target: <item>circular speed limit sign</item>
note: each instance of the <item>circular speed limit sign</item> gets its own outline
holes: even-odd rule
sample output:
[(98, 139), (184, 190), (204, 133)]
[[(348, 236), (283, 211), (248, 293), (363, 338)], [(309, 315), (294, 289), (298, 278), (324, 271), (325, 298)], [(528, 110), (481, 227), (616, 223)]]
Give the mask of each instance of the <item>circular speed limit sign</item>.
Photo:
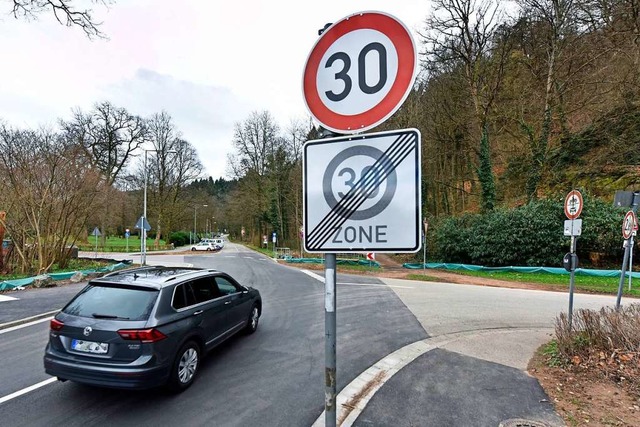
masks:
[(628, 211), (623, 219), (622, 232), (623, 237), (625, 240), (630, 238), (635, 230), (637, 230), (637, 221), (635, 213), (632, 211)]
[(312, 116), (326, 128), (337, 133), (347, 134), (365, 131), (383, 122), (398, 109), (412, 88), (417, 68), (417, 52), (413, 38), (404, 24), (392, 16), (382, 12), (361, 12), (344, 18), (328, 28), (317, 41), (306, 62), (303, 78), (303, 90), (305, 103)]

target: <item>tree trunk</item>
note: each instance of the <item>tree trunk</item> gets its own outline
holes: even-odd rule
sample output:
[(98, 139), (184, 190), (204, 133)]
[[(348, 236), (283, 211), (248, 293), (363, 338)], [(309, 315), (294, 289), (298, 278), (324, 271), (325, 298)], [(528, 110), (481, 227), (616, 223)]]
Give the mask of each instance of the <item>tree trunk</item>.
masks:
[(4, 247), (2, 244), (5, 234), (5, 230), (6, 212), (4, 211), (0, 211), (0, 273), (2, 273), (4, 269)]

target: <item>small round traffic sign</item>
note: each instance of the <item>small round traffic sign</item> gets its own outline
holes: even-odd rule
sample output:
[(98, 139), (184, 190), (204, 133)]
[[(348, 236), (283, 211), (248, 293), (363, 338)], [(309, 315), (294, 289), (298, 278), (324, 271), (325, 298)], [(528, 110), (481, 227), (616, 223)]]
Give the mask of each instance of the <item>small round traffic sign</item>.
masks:
[(391, 15), (381, 12), (361, 12), (346, 17), (329, 27), (318, 40), (312, 49), (306, 63), (303, 76), (303, 90), (305, 103), (312, 116), (326, 128), (337, 133), (355, 133), (373, 128), (387, 119), (399, 108), (413, 86), (417, 67), (417, 52), (412, 35), (404, 24)]
[(577, 218), (580, 216), (583, 206), (583, 200), (582, 196), (580, 192), (576, 190), (571, 190), (567, 195), (565, 199), (564, 207), (564, 211), (567, 218), (572, 220)]
[(637, 230), (637, 219), (635, 213), (632, 211), (628, 211), (625, 215), (622, 226), (622, 234), (624, 239), (628, 239), (632, 236), (634, 231)]

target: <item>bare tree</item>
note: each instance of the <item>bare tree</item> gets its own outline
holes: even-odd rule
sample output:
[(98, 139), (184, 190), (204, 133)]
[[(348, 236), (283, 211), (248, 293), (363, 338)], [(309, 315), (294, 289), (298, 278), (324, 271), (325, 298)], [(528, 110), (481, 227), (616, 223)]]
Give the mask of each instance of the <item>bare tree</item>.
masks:
[[(477, 164), (475, 168), (482, 191), (481, 203), (484, 210), (492, 210), (495, 204), (495, 179), (491, 164), (492, 158), (489, 140), (488, 117), (501, 85), (504, 74), (504, 66), (508, 57), (508, 49), (505, 44), (496, 42), (503, 27), (504, 20), (500, 2), (492, 0), (434, 0), (434, 12), (426, 21), (427, 30), (422, 36), (426, 51), (426, 60), (424, 64), (431, 78), (444, 73), (455, 75), (460, 74), (468, 91), (472, 112), (471, 140), (477, 141)], [(455, 73), (457, 68), (462, 68), (462, 73)]]
[(131, 159), (143, 144), (149, 140), (149, 131), (146, 122), (143, 118), (131, 114), (124, 108), (116, 107), (108, 101), (96, 103), (92, 111), (86, 113), (77, 108), (73, 112), (73, 118), (70, 122), (61, 121), (62, 128), (85, 149), (88, 158), (94, 167), (102, 171), (109, 186), (113, 185), (121, 174), (125, 170)]
[(2, 127), (0, 131), (0, 169), (7, 178), (0, 194), (0, 204), (7, 211), (6, 228), (14, 243), (15, 260), (9, 260), (23, 273), (41, 273), (49, 270), (54, 263), (64, 266), (70, 255), (68, 247), (86, 232), (87, 221), (97, 207), (104, 192), (104, 183), (99, 172), (86, 162), (81, 149), (62, 135), (45, 130), (18, 130)]
[(526, 185), (526, 192), (529, 200), (537, 198), (537, 190), (542, 178), (542, 174), (546, 161), (552, 124), (552, 109), (557, 86), (557, 62), (566, 46), (567, 36), (574, 28), (576, 22), (574, 0), (524, 0), (520, 3), (524, 15), (532, 20), (541, 24), (545, 35), (543, 41), (546, 52), (546, 81), (544, 89), (542, 118), (540, 129), (537, 135), (533, 126), (523, 121), (522, 126), (530, 143), (531, 151), (531, 163)]
[(151, 143), (153, 148), (150, 152), (146, 171), (141, 166), (139, 175), (142, 182), (146, 173), (151, 212), (155, 214), (156, 226), (156, 236), (155, 241), (157, 245), (166, 228), (169, 232), (180, 219), (185, 217), (184, 205), (186, 204), (184, 189), (192, 181), (201, 177), (203, 169), (196, 150), (188, 141), (184, 140), (167, 112), (163, 111), (152, 116), (148, 121)]
[(233, 140), (233, 145), (236, 151), (234, 155), (229, 156), (229, 164), (234, 175), (239, 178), (245, 176), (250, 173), (254, 173), (260, 176), (264, 176), (267, 172), (269, 160), (268, 156), (272, 154), (275, 142), (279, 129), (271, 115), (267, 110), (260, 113), (254, 111), (248, 119), (241, 123), (236, 123)]
[(229, 164), (234, 176), (239, 179), (239, 184), (245, 200), (245, 210), (250, 213), (250, 223), (246, 225), (252, 238), (254, 234), (260, 235), (267, 232), (269, 211), (268, 174), (271, 163), (279, 129), (271, 115), (268, 111), (254, 112), (242, 123), (236, 123), (232, 142), (236, 152), (228, 156)]
[[(12, 13), (15, 18), (35, 19), (40, 15), (47, 12), (52, 13), (57, 21), (61, 24), (70, 27), (75, 26), (81, 28), (89, 38), (96, 37), (105, 38), (105, 35), (100, 31), (99, 27), (101, 23), (96, 21), (93, 16), (93, 11), (89, 9), (78, 10), (74, 4), (74, 0), (11, 0), (13, 4)], [(112, 3), (112, 0), (93, 0), (94, 3), (98, 3), (105, 5)]]

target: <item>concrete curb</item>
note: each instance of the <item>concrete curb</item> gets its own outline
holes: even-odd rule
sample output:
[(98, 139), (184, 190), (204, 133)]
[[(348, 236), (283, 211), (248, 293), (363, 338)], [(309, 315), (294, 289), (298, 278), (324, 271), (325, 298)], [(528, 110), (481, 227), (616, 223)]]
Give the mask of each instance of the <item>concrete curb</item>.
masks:
[(56, 310), (48, 312), (25, 318), (0, 324), (0, 330), (6, 329), (27, 323), (45, 318), (56, 314), (61, 310)]
[[(465, 339), (469, 337), (503, 333), (513, 331), (530, 331), (540, 329), (526, 327), (522, 328), (504, 327), (456, 332), (435, 336), (409, 344), (382, 358), (359, 375), (340, 391), (336, 397), (336, 422), (339, 427), (351, 427), (378, 390), (394, 375), (418, 357), (432, 350), (446, 347), (450, 343)], [(317, 419), (311, 427), (325, 427), (325, 410)]]

